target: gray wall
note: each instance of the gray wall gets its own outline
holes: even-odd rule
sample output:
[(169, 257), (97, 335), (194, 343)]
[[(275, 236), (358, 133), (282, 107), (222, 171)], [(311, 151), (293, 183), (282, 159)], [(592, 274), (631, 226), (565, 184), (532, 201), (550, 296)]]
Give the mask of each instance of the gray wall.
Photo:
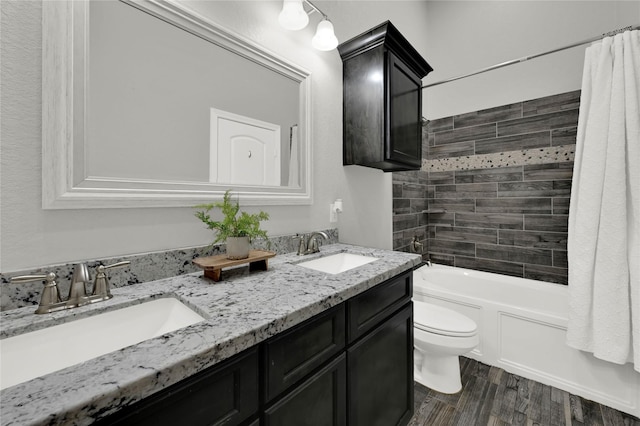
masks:
[(427, 171), (394, 173), (394, 249), (408, 251), (410, 239), (415, 235), (424, 243), (426, 256), (439, 263), (563, 284), (567, 284), (567, 256), (566, 249), (568, 213), (580, 91), (567, 93), (439, 119), (428, 123), (423, 144), (427, 160)]
[[(5, 273), (66, 263), (201, 246), (209, 243), (211, 235), (194, 216), (192, 208), (42, 210), (42, 28), (42, 1), (1, 1), (0, 5), (2, 34), (0, 41), (2, 56), (0, 63), (1, 98), (0, 191), (0, 272)], [(319, 52), (309, 45), (320, 17), (313, 13), (309, 27), (297, 32), (284, 31), (279, 25), (277, 17), (282, 8), (282, 0), (267, 1), (184, 1), (186, 5), (214, 21), (310, 71), (312, 75), (311, 102), (313, 113), (311, 128), (313, 168), (313, 204), (302, 206), (264, 206), (271, 218), (265, 225), (270, 236), (302, 233), (338, 226), (342, 242), (385, 248), (391, 248), (391, 178), (381, 173), (373, 174), (364, 168), (347, 170), (342, 165), (342, 64), (337, 51)], [(326, 2), (321, 9), (331, 17), (339, 40), (344, 41), (390, 18), (424, 55), (426, 2), (399, 2), (390, 9), (387, 2), (366, 2)], [(337, 225), (329, 221), (329, 205), (337, 198), (343, 198), (345, 207)]]
[[(504, 1), (460, 1), (429, 1), (425, 26), (427, 33), (425, 57), (435, 70), (424, 80), (426, 84), (472, 72), (499, 63), (551, 50), (640, 22), (640, 1), (577, 1), (568, 0), (540, 1), (536, 0)], [(580, 89), (585, 46), (581, 46), (445, 84), (425, 89), (424, 116), (431, 120), (557, 94)]]
[[(206, 245), (210, 238), (188, 208), (127, 209), (48, 211), (41, 210), (41, 52), (42, 48), (41, 1), (1, 1), (0, 5), (2, 24), (1, 98), (0, 191), (0, 271), (4, 273), (55, 264)], [(424, 83), (456, 75), (524, 55), (552, 48), (638, 21), (640, 17), (640, 3), (624, 1), (496, 1), (447, 2), (387, 1), (318, 1), (318, 5), (332, 20), (339, 40), (344, 41), (389, 18), (435, 69)], [(308, 46), (319, 17), (314, 13), (308, 28), (294, 33), (284, 31), (277, 25), (277, 16), (283, 6), (280, 0), (266, 1), (184, 1), (188, 6), (289, 60), (294, 61), (312, 72), (314, 204), (309, 206), (268, 206), (271, 218), (266, 226), (272, 236), (332, 227), (328, 212), (329, 204), (337, 198), (343, 198), (345, 208), (337, 224), (342, 242), (391, 248), (391, 177), (365, 168), (342, 166), (342, 65), (337, 52), (318, 52)], [(566, 52), (469, 79), (424, 91), (425, 116), (437, 118), (544, 95), (530, 92), (560, 93), (579, 88), (583, 58), (581, 48), (576, 53)]]

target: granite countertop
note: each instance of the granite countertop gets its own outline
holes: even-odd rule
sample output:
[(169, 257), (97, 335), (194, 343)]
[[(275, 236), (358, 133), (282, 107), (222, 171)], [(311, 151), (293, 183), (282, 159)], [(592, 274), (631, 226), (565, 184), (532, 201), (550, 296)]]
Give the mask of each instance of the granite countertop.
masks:
[[(321, 253), (307, 256), (279, 255), (269, 260), (269, 270), (248, 273), (248, 266), (224, 271), (220, 282), (213, 283), (200, 272), (111, 290), (114, 297), (108, 301), (51, 314), (35, 315), (33, 306), (0, 313), (0, 337), (4, 338), (102, 312), (163, 297), (175, 297), (207, 319), (175, 331), (0, 391), (0, 424), (5, 425), (39, 425), (50, 424), (85, 425), (129, 405), (261, 342), (418, 264), (421, 260), (419, 255), (340, 244), (321, 247)], [(344, 251), (377, 257), (376, 261), (336, 275), (328, 274), (298, 266), (294, 263)]]

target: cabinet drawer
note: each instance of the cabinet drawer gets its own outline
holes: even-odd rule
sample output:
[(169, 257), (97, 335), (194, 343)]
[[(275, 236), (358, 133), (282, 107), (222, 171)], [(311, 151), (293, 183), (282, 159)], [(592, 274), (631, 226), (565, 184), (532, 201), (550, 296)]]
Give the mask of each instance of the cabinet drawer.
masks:
[(406, 425), (413, 415), (414, 392), (413, 377), (413, 315), (412, 304), (410, 303), (373, 330), (348, 349), (348, 384), (349, 426), (373, 426)]
[(344, 353), (331, 363), (309, 378), (280, 400), (264, 412), (264, 426), (290, 426), (295, 425), (318, 426), (345, 426), (347, 417), (346, 398), (346, 357)]
[(302, 379), (345, 348), (345, 306), (342, 304), (332, 309), (319, 315), (268, 341), (264, 345), (264, 355), (266, 376), (265, 391), (265, 401), (270, 401), (285, 390)]
[(253, 348), (222, 363), (195, 375), (149, 397), (138, 403), (104, 419), (97, 424), (112, 425), (147, 425), (151, 426), (166, 425), (223, 425), (228, 426), (240, 424), (257, 412), (259, 399), (258, 390), (258, 348)]
[(352, 342), (374, 327), (406, 303), (410, 301), (412, 296), (412, 285), (413, 271), (410, 270), (387, 281), (355, 297), (347, 302), (348, 329), (347, 331), (348, 343)]

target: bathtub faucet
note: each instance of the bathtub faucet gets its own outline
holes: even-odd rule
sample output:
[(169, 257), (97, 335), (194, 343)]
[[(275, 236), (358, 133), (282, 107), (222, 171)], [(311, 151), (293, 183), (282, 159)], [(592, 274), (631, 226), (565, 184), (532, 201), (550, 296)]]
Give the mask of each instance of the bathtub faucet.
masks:
[(422, 254), (423, 252), (423, 243), (419, 242), (417, 234), (412, 239), (410, 244), (410, 248), (411, 252), (416, 253)]

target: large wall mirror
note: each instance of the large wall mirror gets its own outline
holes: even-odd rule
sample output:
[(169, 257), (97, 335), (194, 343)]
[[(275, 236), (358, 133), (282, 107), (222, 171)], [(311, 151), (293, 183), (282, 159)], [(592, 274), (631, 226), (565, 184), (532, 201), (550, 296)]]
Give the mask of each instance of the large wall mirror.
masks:
[(43, 208), (99, 208), (189, 206), (218, 198), (227, 188), (240, 193), (244, 205), (311, 204), (310, 77), (308, 72), (205, 18), (176, 2), (164, 0), (122, 0), (118, 1), (85, 1), (43, 2)]

